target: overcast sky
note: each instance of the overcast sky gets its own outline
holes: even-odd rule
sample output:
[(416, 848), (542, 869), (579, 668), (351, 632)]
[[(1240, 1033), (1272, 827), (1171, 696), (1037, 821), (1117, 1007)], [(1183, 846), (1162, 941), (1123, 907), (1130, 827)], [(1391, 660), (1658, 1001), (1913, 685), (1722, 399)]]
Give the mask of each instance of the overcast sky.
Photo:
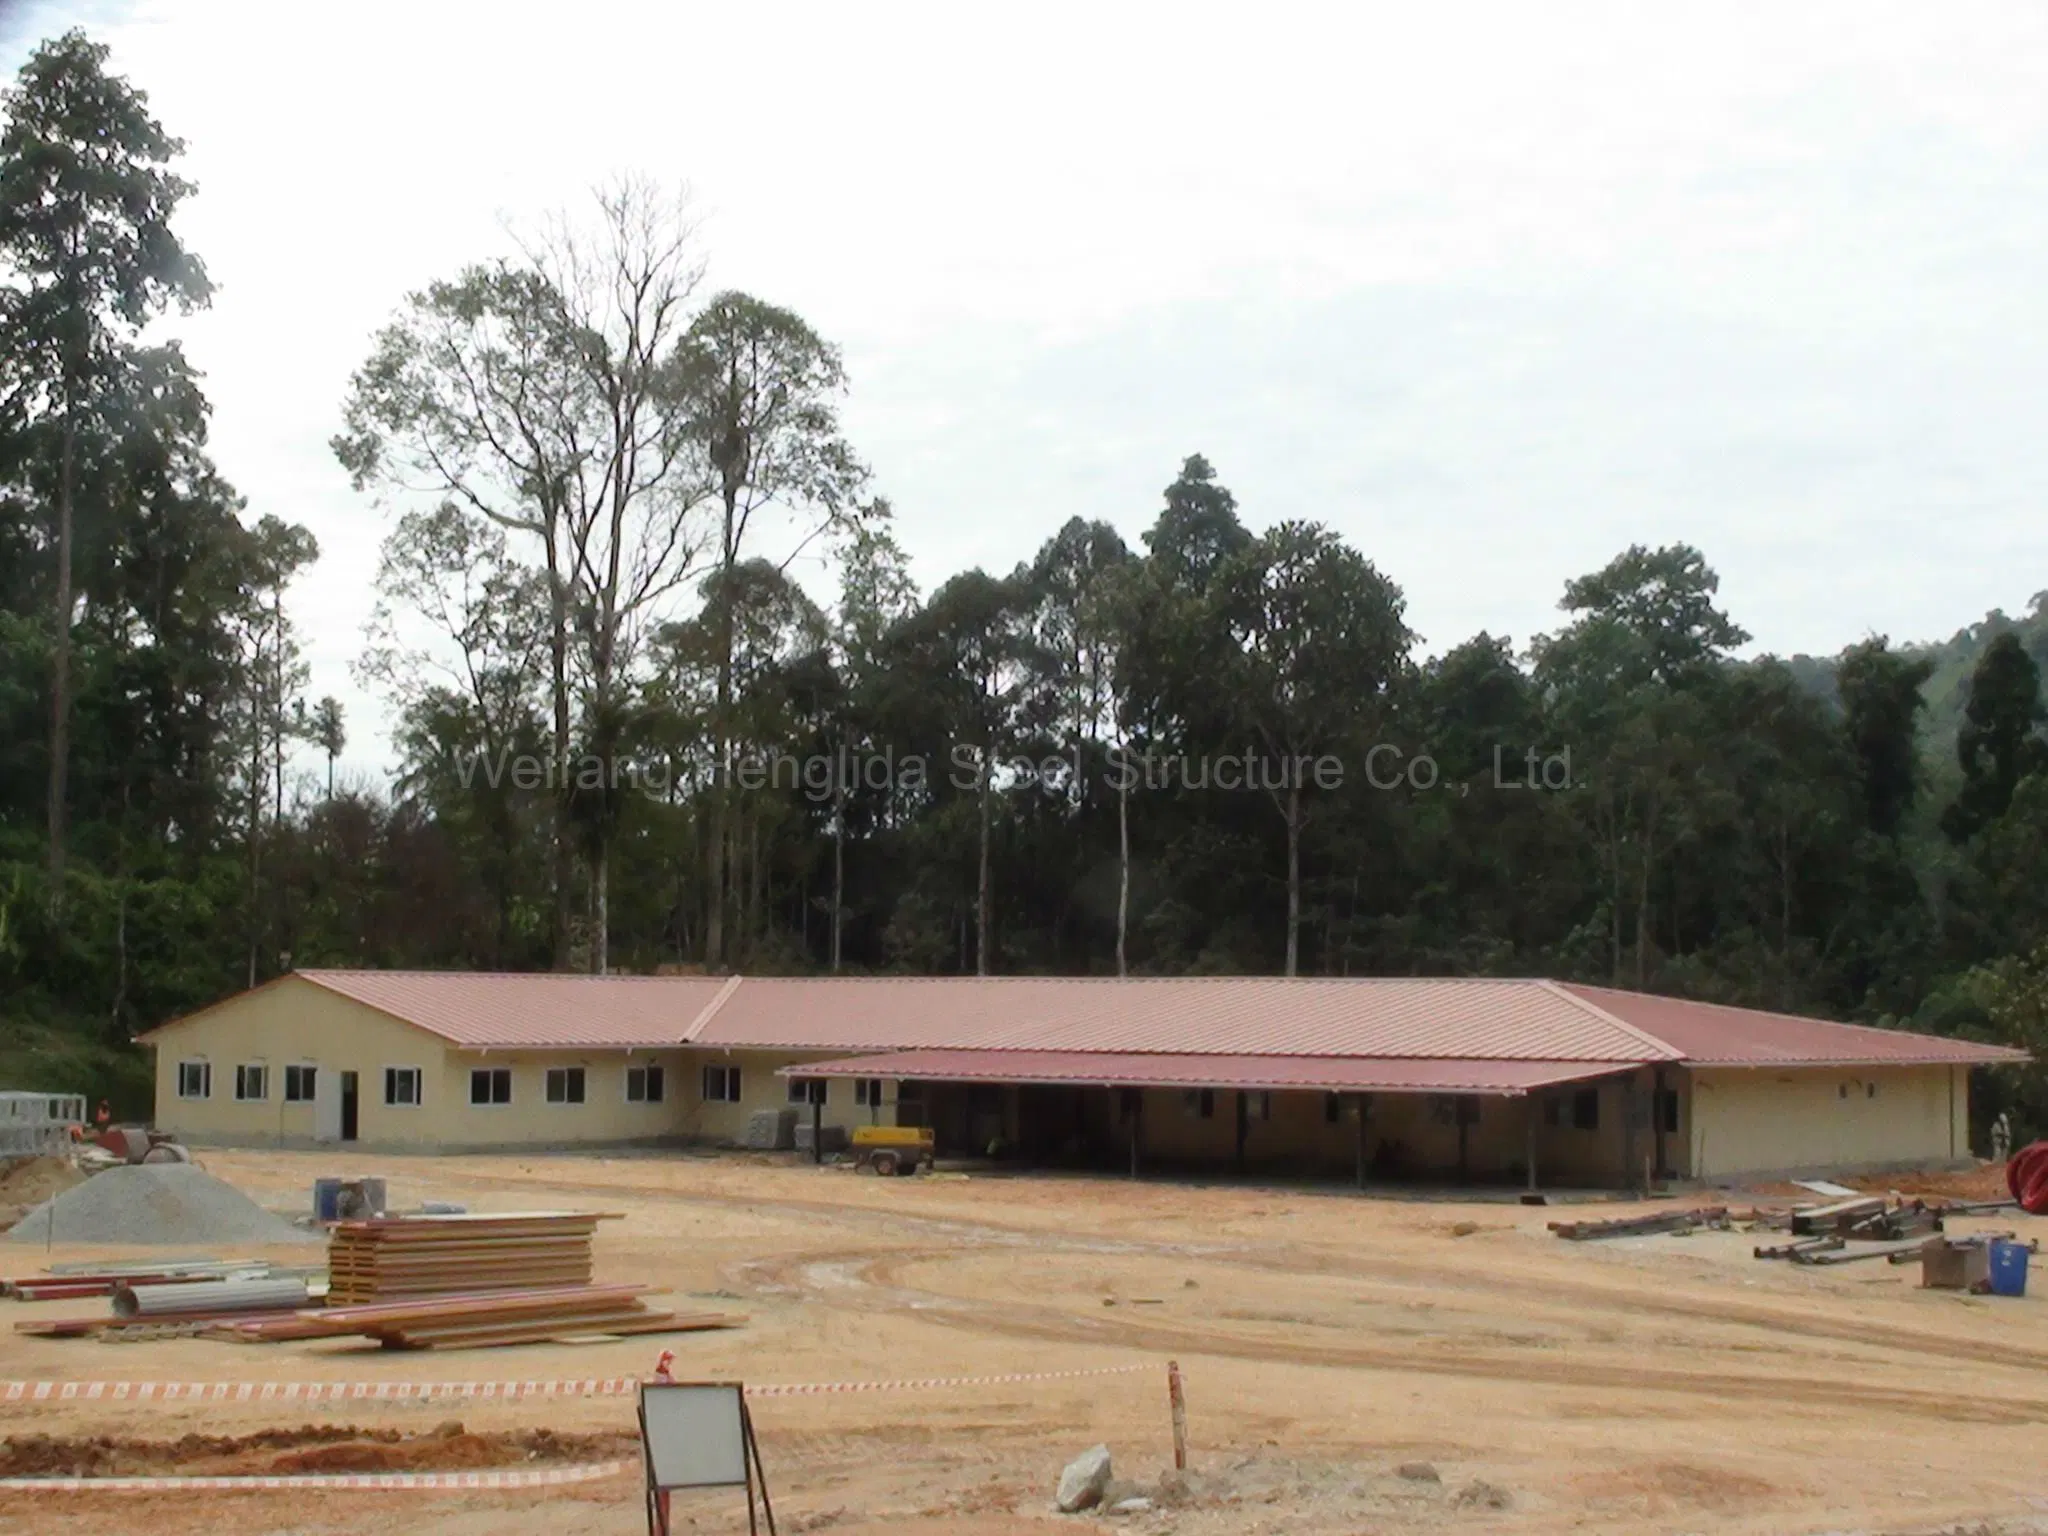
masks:
[(383, 515), (351, 491), (327, 448), (349, 374), (405, 291), (500, 249), (502, 217), (534, 217), (624, 170), (691, 184), (704, 213), (711, 279), (795, 308), (844, 347), (854, 386), (846, 416), (927, 587), (969, 564), (1007, 571), (1071, 515), (1108, 518), (1135, 541), (1186, 453), (1207, 454), (1255, 527), (1288, 517), (1331, 523), (1399, 582), (1430, 652), (1484, 628), (1520, 641), (1554, 624), (1561, 585), (1633, 542), (1700, 545), (1760, 649), (1829, 652), (1870, 632), (1934, 639), (2048, 585), (2048, 9), (2022, 3), (1317, 5), (607, 4), (0, 0), (0, 65), (11, 75), (37, 37), (86, 24), (189, 148), (185, 236), (220, 285), (213, 311), (180, 325), (215, 405), (214, 454), (252, 508), (305, 522), (324, 553), (296, 596), (315, 682), (350, 705), (358, 767), (384, 762), (377, 707), (351, 684)]

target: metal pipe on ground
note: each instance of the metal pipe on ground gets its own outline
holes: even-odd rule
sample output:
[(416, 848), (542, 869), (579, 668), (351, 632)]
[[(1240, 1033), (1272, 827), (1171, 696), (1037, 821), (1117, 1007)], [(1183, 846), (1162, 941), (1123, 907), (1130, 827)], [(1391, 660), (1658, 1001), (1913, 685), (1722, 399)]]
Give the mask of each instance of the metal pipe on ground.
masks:
[(272, 1278), (268, 1279), (206, 1281), (138, 1286), (123, 1284), (113, 1291), (113, 1310), (120, 1317), (148, 1316), (166, 1313), (242, 1313), (307, 1307), (310, 1295), (304, 1278)]

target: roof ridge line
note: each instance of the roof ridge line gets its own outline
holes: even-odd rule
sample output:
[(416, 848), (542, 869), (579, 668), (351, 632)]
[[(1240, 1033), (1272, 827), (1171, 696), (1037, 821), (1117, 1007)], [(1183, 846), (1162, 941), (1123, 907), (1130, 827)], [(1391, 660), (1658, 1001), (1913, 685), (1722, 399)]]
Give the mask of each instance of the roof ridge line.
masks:
[(1547, 978), (1537, 979), (1536, 985), (1564, 999), (1582, 1011), (1636, 1039), (1664, 1053), (1664, 1060), (1683, 1061), (1687, 1059), (1686, 1054), (1662, 1039), (1624, 1020), (1588, 999), (1581, 996), (1568, 985)]
[(692, 1044), (739, 988), (744, 979), (741, 974), (736, 973), (729, 977), (714, 997), (685, 1028), (677, 1044)]

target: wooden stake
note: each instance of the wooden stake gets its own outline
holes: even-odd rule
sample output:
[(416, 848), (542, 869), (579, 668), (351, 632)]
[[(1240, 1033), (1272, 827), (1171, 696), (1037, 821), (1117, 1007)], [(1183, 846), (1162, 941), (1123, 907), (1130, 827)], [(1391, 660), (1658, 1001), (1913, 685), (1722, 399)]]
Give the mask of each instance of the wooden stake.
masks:
[(1174, 1449), (1174, 1465), (1177, 1470), (1185, 1471), (1187, 1467), (1185, 1409), (1182, 1380), (1177, 1361), (1170, 1361), (1168, 1369), (1169, 1396)]

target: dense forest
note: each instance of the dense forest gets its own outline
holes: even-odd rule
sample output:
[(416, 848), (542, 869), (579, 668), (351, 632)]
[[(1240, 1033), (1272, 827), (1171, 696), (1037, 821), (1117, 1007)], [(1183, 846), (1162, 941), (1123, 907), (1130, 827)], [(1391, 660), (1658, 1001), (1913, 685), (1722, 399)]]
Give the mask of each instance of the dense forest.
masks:
[[(98, 46), (76, 32), (42, 45), (5, 99), (0, 172), (0, 1077), (147, 1099), (130, 1033), (292, 966), (1036, 973), (1538, 974), (2048, 1046), (2048, 595), (1931, 648), (1867, 638), (1830, 659), (1756, 657), (1699, 549), (1634, 547), (1565, 586), (1555, 629), (1521, 643), (1488, 633), (1424, 656), (1405, 625), (1399, 577), (1318, 523), (1265, 523), (1199, 454), (1174, 467), (1136, 547), (1107, 524), (1049, 519), (1038, 554), (1011, 572), (966, 571), (922, 592), (892, 535), (889, 505), (840, 424), (849, 382), (838, 350), (796, 314), (745, 292), (706, 292), (687, 208), (651, 185), (617, 182), (527, 240), (401, 297), (335, 409), (334, 452), (385, 544), (360, 675), (389, 701), (402, 772), (382, 789), (334, 780), (350, 727), (334, 700), (310, 698), (292, 607), (319, 554), (288, 508), (248, 507), (208, 459), (206, 395), (170, 331), (210, 294), (204, 264), (177, 236), (180, 148)], [(2048, 1132), (2048, 1089), (2037, 1077), (1994, 1082), (1982, 1100)], [(795, 559), (829, 553), (829, 587), (794, 580)]]

